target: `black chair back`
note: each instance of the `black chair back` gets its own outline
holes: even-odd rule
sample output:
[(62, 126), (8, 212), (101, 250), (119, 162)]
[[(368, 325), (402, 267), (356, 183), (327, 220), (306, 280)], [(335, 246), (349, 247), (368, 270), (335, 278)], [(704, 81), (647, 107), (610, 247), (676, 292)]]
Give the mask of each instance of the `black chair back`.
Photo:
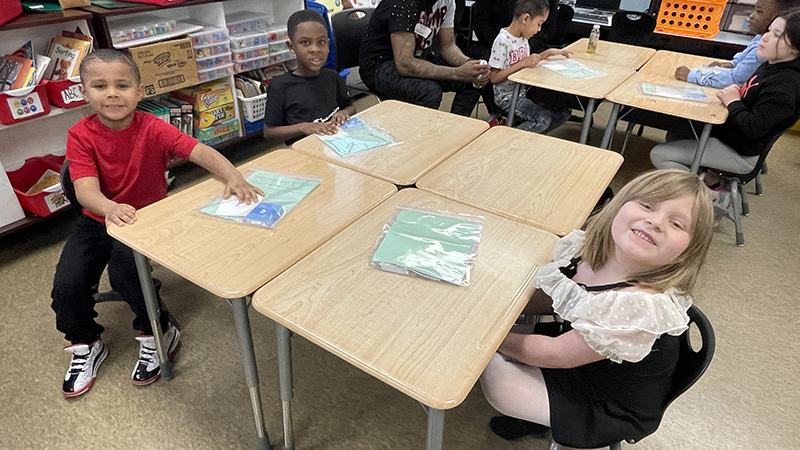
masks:
[(558, 8), (555, 34), (554, 34), (549, 43), (551, 46), (558, 47), (562, 47), (565, 43), (566, 36), (567, 34), (574, 15), (574, 11), (572, 7), (566, 4), (559, 4)]
[(354, 67), (359, 65), (359, 50), (361, 41), (366, 33), (374, 8), (357, 8), (340, 11), (331, 16), (331, 23), (336, 49), (336, 70), (340, 71), (344, 69)]
[(645, 46), (652, 35), (656, 24), (656, 20), (655, 16), (643, 12), (639, 12), (619, 10), (614, 15), (612, 19), (612, 23), (608, 38), (612, 42), (641, 46)]
[(697, 327), (702, 340), (702, 347), (696, 351), (692, 348), (689, 329), (680, 336), (680, 353), (673, 382), (673, 388), (665, 404), (665, 408), (686, 391), (702, 376), (710, 364), (715, 350), (715, 334), (710, 322), (700, 309), (693, 305), (687, 312), (690, 319), (690, 324), (694, 323)]
[(82, 207), (79, 202), (78, 202), (73, 183), (71, 179), (69, 168), (69, 160), (65, 159), (60, 171), (60, 182), (65, 195), (75, 210), (80, 214), (82, 214)]
[(737, 174), (726, 172), (722, 172), (722, 175), (731, 178), (736, 178), (743, 184), (745, 184), (757, 177), (761, 170), (765, 162), (767, 156), (776, 142), (788, 129), (787, 129), (773, 137), (766, 145), (759, 158), (753, 170), (747, 174)]

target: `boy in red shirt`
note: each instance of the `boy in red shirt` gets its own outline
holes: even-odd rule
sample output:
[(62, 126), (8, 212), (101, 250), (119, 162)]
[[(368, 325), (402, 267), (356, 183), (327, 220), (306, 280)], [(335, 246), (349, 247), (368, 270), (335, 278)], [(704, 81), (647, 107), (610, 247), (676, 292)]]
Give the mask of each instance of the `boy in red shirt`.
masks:
[[(224, 196), (236, 195), (242, 202), (252, 203), (262, 191), (246, 182), (242, 175), (221, 154), (152, 115), (135, 109), (144, 94), (138, 67), (129, 55), (113, 50), (98, 50), (88, 55), (80, 66), (81, 92), (96, 113), (83, 119), (69, 130), (66, 156), (70, 163), (70, 171), (76, 194), (84, 212), (66, 243), (56, 270), (52, 296), (57, 328), (73, 344), (65, 348), (73, 356), (63, 384), (63, 394), (67, 397), (78, 396), (91, 388), (99, 366), (108, 352), (100, 336), (104, 329), (96, 321), (92, 291), (107, 264), (111, 287), (121, 294), (136, 315), (132, 326), (140, 332), (140, 355), (132, 375), (133, 385), (145, 385), (160, 379), (159, 362), (131, 249), (110, 237), (106, 231), (106, 225), (126, 226), (136, 222), (136, 210), (167, 197), (167, 187), (164, 175), (170, 155), (187, 159), (205, 168), (225, 182)], [(170, 356), (174, 353), (180, 338), (179, 329), (170, 322), (170, 314), (162, 303), (160, 322)]]

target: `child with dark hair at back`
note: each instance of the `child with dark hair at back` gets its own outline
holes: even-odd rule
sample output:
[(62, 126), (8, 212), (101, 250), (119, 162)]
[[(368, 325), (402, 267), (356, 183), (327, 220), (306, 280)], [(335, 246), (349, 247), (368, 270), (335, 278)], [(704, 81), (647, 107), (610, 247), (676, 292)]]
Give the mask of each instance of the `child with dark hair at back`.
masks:
[[(263, 192), (248, 183), (229, 161), (212, 148), (201, 143), (151, 114), (136, 110), (137, 105), (144, 95), (139, 69), (129, 54), (105, 48), (89, 54), (80, 64), (81, 92), (95, 113), (81, 120), (68, 131), (66, 156), (77, 198), (84, 210), (63, 249), (57, 266), (52, 292), (52, 307), (56, 314), (56, 326), (72, 344), (64, 349), (72, 355), (71, 364), (64, 378), (62, 392), (66, 398), (83, 394), (92, 387), (99, 367), (109, 352), (100, 335), (105, 329), (95, 321), (93, 290), (107, 264), (111, 287), (128, 303), (134, 314), (133, 328), (138, 331), (139, 355), (132, 374), (133, 385), (146, 385), (160, 379), (160, 368), (152, 330), (147, 313), (132, 250), (109, 235), (106, 230), (107, 225), (130, 226), (136, 223), (137, 210), (167, 197), (167, 185), (164, 175), (169, 157), (176, 156), (204, 167), (225, 183), (224, 198), (235, 194), (242, 202), (251, 203)], [(180, 332), (159, 297), (161, 332), (165, 333), (164, 341), (171, 358), (180, 342)]]
[(311, 10), (301, 10), (292, 14), (288, 21), (289, 47), (296, 54), (298, 67), (295, 71), (282, 75), (269, 84), (263, 132), (264, 137), (268, 142), (293, 141), (312, 134), (335, 134), (337, 127), (349, 119), (356, 111), (344, 81), (334, 70), (323, 68), (329, 53), (328, 29), (325, 21), (318, 13)]
[[(493, 85), (495, 102), (499, 108), (508, 114), (515, 86), (514, 82), (508, 80), (509, 76), (526, 67), (534, 67), (542, 60), (555, 55), (569, 56), (570, 52), (558, 49), (550, 49), (537, 54), (530, 54), (529, 39), (538, 32), (550, 13), (548, 0), (517, 0), (513, 20), (507, 28), (501, 29), (494, 42), (489, 60), (490, 80)], [(537, 133), (546, 133), (565, 123), (570, 118), (570, 110), (566, 108), (556, 108), (528, 99), (525, 95), (527, 88), (520, 89), (515, 108), (515, 116), (523, 120), (516, 128)]]
[(800, 0), (757, 0), (753, 10), (749, 17), (748, 27), (750, 32), (755, 36), (744, 50), (736, 54), (730, 62), (712, 62), (707, 65), (715, 71), (703, 71), (699, 69), (692, 70), (684, 65), (676, 68), (674, 76), (679, 80), (715, 88), (724, 88), (732, 84), (741, 85), (749, 79), (760, 65), (766, 61), (757, 57), (757, 51), (762, 35), (766, 33), (773, 19), (800, 5)]
[(546, 437), (550, 430), (555, 441), (574, 448), (596, 448), (627, 439), (639, 439), (656, 430), (671, 389), (680, 351), (678, 336), (688, 329), (691, 294), (713, 237), (712, 194), (696, 174), (676, 169), (648, 172), (631, 181), (589, 222), (585, 232), (577, 229), (557, 242), (552, 254), (555, 261), (541, 268), (532, 280), (536, 290), (525, 309), (525, 314), (557, 314), (564, 319), (567, 331), (556, 337), (542, 335), (509, 333), (487, 366), (481, 378), (483, 392), (490, 404), (503, 414), (490, 420), (490, 428), (504, 439), (515, 440), (527, 435)]
[[(774, 19), (758, 45), (757, 56), (765, 61), (741, 87), (733, 84), (717, 92), (717, 98), (728, 108), (728, 117), (724, 123), (713, 127), (699, 166), (731, 173), (744, 174), (751, 172), (768, 143), (790, 127), (800, 119), (800, 33), (800, 10), (794, 9)], [(655, 168), (677, 168), (688, 170), (695, 154), (696, 144), (695, 139), (680, 139), (655, 146), (651, 151), (650, 158)], [(727, 209), (730, 195), (718, 197), (720, 208)], [(713, 177), (706, 177), (706, 183), (713, 183)]]

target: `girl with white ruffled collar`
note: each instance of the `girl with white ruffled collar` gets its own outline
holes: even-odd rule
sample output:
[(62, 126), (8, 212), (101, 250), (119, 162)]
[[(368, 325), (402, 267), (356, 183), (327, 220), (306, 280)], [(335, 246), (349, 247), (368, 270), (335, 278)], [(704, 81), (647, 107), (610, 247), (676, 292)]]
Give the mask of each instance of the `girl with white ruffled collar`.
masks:
[(517, 439), (526, 435), (546, 435), (550, 426), (556, 442), (573, 447), (602, 447), (621, 440), (646, 436), (658, 427), (678, 355), (678, 336), (688, 329), (687, 309), (692, 305), (690, 295), (713, 235), (713, 218), (711, 192), (695, 174), (678, 170), (661, 170), (643, 174), (626, 185), (610, 203), (590, 221), (585, 232), (577, 230), (562, 238), (554, 247), (554, 261), (541, 269), (533, 280), (536, 290), (525, 310), (525, 314), (559, 314), (572, 329), (556, 337), (510, 333), (490, 361), (481, 378), (483, 391), (489, 403), (506, 416), (495, 417), (489, 424), (494, 432), (507, 439)]

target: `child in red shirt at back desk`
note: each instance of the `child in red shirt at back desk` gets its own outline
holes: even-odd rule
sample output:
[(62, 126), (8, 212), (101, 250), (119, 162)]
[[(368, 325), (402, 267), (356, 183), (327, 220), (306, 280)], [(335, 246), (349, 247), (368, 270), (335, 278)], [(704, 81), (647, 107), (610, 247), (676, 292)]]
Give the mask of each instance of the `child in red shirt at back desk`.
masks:
[[(105, 329), (95, 321), (93, 290), (107, 264), (111, 287), (121, 295), (136, 315), (132, 326), (139, 332), (140, 352), (131, 377), (134, 385), (146, 385), (160, 379), (159, 362), (131, 248), (109, 237), (106, 230), (108, 223), (122, 226), (135, 224), (137, 210), (167, 197), (167, 186), (164, 174), (170, 155), (186, 159), (207, 169), (225, 183), (224, 196), (236, 195), (242, 202), (253, 203), (261, 191), (248, 183), (229, 161), (216, 151), (150, 114), (135, 110), (144, 93), (138, 68), (130, 55), (114, 50), (103, 49), (89, 54), (80, 65), (81, 92), (96, 113), (83, 119), (69, 130), (66, 155), (77, 198), (84, 212), (66, 243), (58, 263), (51, 297), (57, 328), (71, 344), (64, 349), (73, 356), (64, 380), (62, 390), (65, 397), (74, 397), (84, 393), (93, 385), (97, 370), (109, 351), (99, 336)], [(162, 302), (160, 323), (170, 357), (176, 351), (181, 332), (170, 320), (170, 314)]]

